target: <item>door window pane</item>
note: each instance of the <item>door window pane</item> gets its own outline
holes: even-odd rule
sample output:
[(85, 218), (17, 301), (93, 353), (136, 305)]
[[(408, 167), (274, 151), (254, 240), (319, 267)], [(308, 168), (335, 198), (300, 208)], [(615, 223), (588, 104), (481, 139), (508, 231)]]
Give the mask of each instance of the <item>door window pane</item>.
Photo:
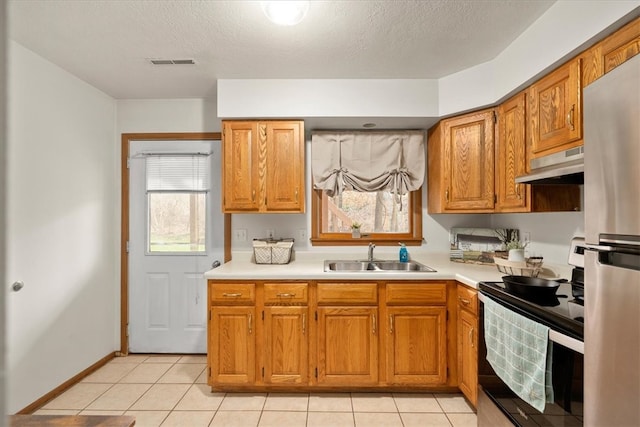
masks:
[(149, 216), (148, 247), (148, 253), (154, 253), (165, 252), (182, 253), (205, 252), (206, 220), (205, 222), (206, 192), (198, 192), (182, 193), (178, 192), (149, 192), (148, 197)]

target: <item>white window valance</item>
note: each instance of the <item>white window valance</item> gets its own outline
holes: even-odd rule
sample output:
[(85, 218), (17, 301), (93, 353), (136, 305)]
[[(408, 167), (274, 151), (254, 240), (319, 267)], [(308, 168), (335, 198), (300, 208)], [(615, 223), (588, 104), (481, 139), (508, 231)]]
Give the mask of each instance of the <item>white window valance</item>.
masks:
[(424, 181), (425, 167), (424, 133), (420, 131), (405, 131), (363, 132), (324, 131), (313, 133), (311, 146), (312, 152), (312, 171), (314, 188), (326, 191), (330, 197), (341, 194), (345, 190), (354, 190), (364, 192), (370, 192), (388, 190), (395, 194), (400, 195), (419, 189)]

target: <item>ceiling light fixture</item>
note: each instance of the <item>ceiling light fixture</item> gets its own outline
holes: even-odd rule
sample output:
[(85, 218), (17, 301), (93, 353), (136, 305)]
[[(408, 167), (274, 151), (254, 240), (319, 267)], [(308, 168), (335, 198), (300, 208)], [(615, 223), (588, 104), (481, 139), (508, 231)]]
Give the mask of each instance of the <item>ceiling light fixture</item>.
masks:
[(276, 24), (286, 26), (292, 26), (297, 24), (303, 20), (309, 8), (309, 1), (262, 1), (261, 6), (265, 14), (270, 20)]

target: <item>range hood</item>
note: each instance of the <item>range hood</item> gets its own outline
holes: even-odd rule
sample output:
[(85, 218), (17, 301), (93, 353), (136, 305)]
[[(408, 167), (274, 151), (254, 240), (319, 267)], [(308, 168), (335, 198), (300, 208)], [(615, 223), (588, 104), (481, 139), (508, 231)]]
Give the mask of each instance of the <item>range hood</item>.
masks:
[(516, 177), (515, 183), (540, 184), (584, 184), (584, 147), (580, 146), (561, 152), (538, 158), (531, 160), (531, 172), (527, 175)]

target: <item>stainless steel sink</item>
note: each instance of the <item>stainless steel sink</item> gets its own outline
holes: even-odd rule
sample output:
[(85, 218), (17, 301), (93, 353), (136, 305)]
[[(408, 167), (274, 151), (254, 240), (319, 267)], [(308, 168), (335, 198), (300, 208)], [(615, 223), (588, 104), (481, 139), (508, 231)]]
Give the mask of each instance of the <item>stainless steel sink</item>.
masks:
[(437, 271), (427, 266), (416, 261), (402, 262), (391, 260), (375, 260), (371, 261), (353, 260), (324, 260), (324, 272), (435, 272)]

